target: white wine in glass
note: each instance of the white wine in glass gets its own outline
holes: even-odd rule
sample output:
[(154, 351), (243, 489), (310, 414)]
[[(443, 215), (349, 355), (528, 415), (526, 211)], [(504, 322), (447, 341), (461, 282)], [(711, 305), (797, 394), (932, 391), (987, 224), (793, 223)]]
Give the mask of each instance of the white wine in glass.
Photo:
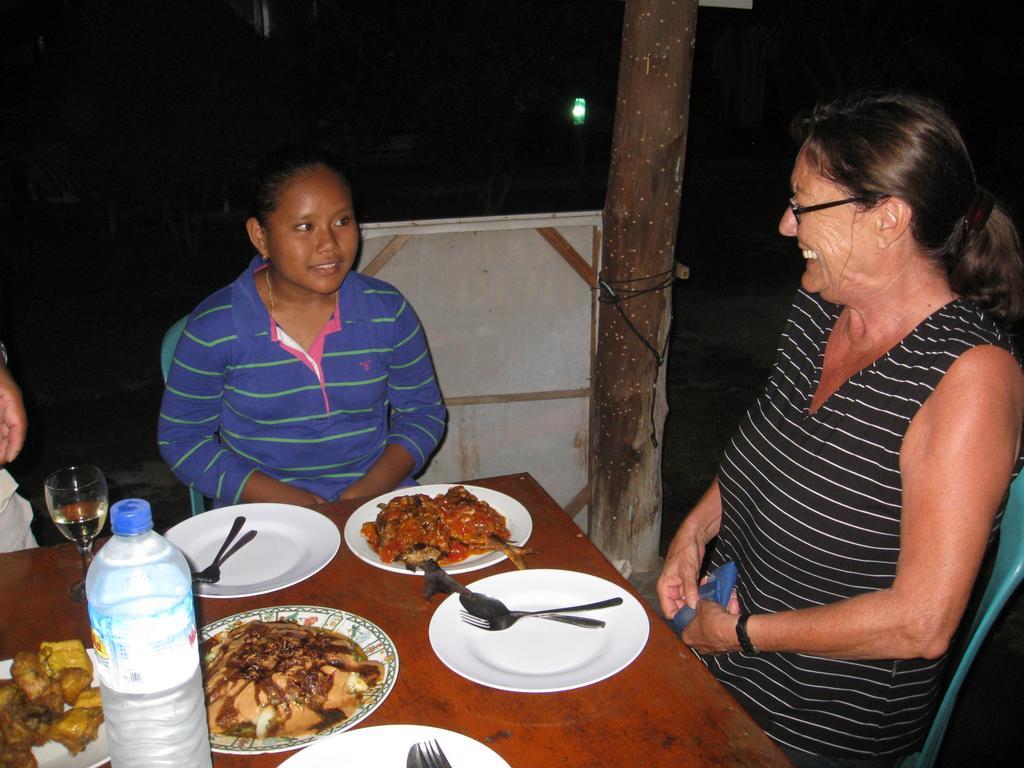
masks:
[(85, 602), (85, 577), (92, 559), (92, 544), (106, 521), (108, 509), (108, 494), (106, 480), (99, 468), (89, 466), (73, 466), (53, 472), (46, 478), (44, 486), (46, 504), (52, 519), (63, 535), (78, 545), (83, 567), (83, 579), (70, 586), (69, 593), (74, 601)]

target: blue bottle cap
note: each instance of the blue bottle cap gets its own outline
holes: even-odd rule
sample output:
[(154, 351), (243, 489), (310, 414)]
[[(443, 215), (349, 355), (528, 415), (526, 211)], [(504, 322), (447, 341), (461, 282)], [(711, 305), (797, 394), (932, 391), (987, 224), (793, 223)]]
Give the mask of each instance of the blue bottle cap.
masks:
[(151, 530), (153, 526), (151, 506), (147, 500), (131, 498), (116, 502), (110, 509), (111, 529), (115, 535), (135, 535)]

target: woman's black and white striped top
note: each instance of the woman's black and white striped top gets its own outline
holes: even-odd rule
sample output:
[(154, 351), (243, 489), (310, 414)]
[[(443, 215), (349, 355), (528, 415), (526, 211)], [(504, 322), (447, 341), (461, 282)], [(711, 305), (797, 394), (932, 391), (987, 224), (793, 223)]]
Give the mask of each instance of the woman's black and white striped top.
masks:
[[(992, 344), (1009, 349), (1009, 341), (971, 301), (958, 299), (936, 311), (884, 356), (848, 380), (812, 415), (808, 411), (820, 377), (827, 338), (842, 308), (800, 290), (781, 338), (774, 369), (764, 392), (752, 405), (725, 453), (719, 472), (724, 514), (712, 565), (732, 560), (739, 564), (739, 598), (744, 610), (757, 614), (821, 605), (892, 585), (900, 543), (901, 485), (899, 457), (903, 436), (912, 418), (958, 356), (977, 345)], [(787, 746), (817, 754), (853, 757), (896, 755), (911, 751), (927, 731), (945, 660), (835, 660), (794, 653), (734, 654), (703, 657), (715, 676), (731, 690), (771, 737)]]

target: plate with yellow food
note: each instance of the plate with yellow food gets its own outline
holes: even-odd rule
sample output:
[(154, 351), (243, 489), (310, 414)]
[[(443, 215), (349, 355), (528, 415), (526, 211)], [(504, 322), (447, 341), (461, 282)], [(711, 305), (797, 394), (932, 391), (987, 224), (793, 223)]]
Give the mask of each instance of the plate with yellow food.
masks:
[(0, 765), (21, 768), (96, 768), (109, 761), (109, 756), (91, 650), (87, 651), (82, 642), (77, 640), (42, 642), (39, 647), (17, 653), (14, 658), (0, 661), (0, 718), (3, 722), (0, 731)]
[(203, 627), (201, 634), (205, 694), (212, 749), (216, 752), (246, 754), (294, 750), (348, 729), (365, 720), (388, 697), (396, 682), (399, 666), (397, 650), (389, 636), (374, 623), (344, 610), (316, 606), (290, 605), (252, 610), (230, 616)]

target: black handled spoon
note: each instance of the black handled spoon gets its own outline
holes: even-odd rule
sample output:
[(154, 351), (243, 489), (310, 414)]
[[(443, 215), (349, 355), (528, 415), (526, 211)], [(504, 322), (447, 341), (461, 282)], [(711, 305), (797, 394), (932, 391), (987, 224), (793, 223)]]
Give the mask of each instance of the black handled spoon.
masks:
[(193, 580), (203, 583), (211, 583), (209, 580), (212, 575), (217, 577), (214, 581), (219, 579), (219, 565), (225, 555), (225, 551), (246, 522), (246, 518), (240, 514), (234, 520), (230, 530), (216, 555), (209, 566), (204, 569), (193, 574)]

